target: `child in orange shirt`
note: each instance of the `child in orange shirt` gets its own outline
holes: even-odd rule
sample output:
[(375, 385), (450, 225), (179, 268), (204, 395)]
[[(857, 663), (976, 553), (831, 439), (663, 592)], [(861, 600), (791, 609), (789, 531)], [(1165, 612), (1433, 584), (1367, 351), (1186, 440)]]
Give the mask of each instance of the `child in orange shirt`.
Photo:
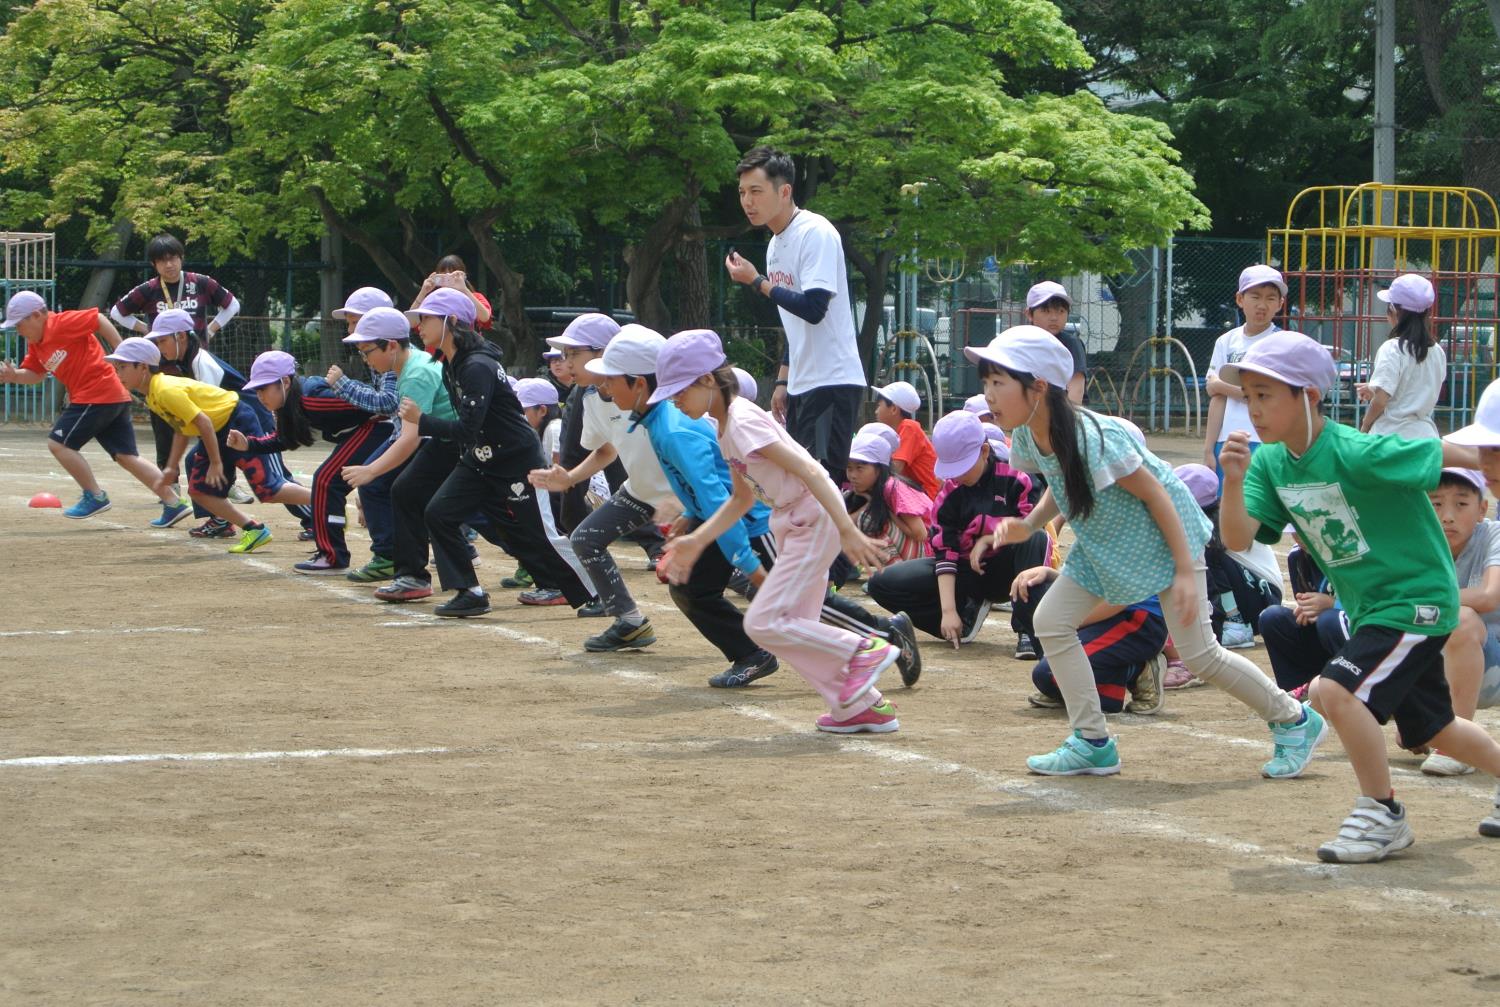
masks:
[(917, 390), (909, 382), (897, 381), (875, 390), (877, 398), (876, 419), (896, 431), (901, 442), (891, 457), (891, 471), (919, 485), (929, 498), (935, 498), (941, 487), (941, 482), (934, 473), (936, 453), (922, 426), (913, 418), (920, 408), (921, 400)]

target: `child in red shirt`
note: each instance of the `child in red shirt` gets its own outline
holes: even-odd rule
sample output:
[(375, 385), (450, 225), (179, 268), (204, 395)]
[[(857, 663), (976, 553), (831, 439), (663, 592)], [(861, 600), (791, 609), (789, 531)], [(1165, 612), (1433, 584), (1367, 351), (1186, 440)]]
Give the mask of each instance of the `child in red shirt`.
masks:
[(169, 490), (156, 488), (162, 477), (157, 467), (139, 456), (130, 416), (131, 398), (104, 357), (99, 337), (114, 347), (122, 340), (112, 324), (95, 309), (50, 312), (40, 294), (26, 290), (9, 299), (2, 328), (16, 328), (29, 346), (19, 368), (8, 361), (0, 362), (0, 383), (32, 385), (41, 383), (50, 372), (64, 386), (69, 401), (54, 424), (47, 443), (53, 455), (84, 491), (80, 501), (64, 511), (66, 517), (80, 520), (108, 510), (112, 504), (80, 450), (91, 440), (97, 440), (114, 461), (160, 497), (164, 515), (152, 523), (164, 527), (184, 518), (191, 509)]
[(929, 498), (935, 498), (941, 487), (941, 482), (934, 473), (936, 453), (922, 426), (912, 417), (920, 410), (921, 400), (916, 388), (907, 382), (899, 381), (874, 390), (877, 397), (876, 420), (887, 425), (897, 432), (900, 443), (891, 456), (891, 471), (919, 485)]

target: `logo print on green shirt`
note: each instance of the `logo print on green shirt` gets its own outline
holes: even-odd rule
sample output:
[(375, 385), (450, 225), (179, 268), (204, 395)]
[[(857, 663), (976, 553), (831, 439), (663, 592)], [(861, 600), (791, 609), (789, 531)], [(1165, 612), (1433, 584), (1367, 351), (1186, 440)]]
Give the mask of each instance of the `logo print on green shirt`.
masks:
[(1320, 558), (1333, 567), (1357, 561), (1369, 551), (1369, 545), (1358, 524), (1357, 514), (1348, 503), (1338, 483), (1276, 487), (1278, 496), (1299, 527), (1312, 538), (1309, 544)]

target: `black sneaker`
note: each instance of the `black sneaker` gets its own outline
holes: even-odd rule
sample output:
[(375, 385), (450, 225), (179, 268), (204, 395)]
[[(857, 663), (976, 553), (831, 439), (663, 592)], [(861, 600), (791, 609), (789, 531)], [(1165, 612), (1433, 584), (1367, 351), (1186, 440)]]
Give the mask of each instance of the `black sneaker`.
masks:
[(751, 583), (748, 576), (736, 569), (732, 574), (726, 585), (727, 590), (748, 598), (751, 587)]
[(1034, 639), (1028, 633), (1018, 633), (1014, 658), (1019, 660), (1036, 661), (1038, 657)]
[(922, 662), (914, 628), (909, 616), (904, 612), (899, 612), (889, 620), (888, 641), (899, 648), (900, 655), (896, 663), (904, 685), (909, 688), (918, 682), (922, 668)]
[(632, 625), (618, 618), (601, 633), (586, 639), (584, 646), (587, 652), (613, 652), (643, 648), (655, 642), (654, 631), (648, 619), (637, 625)]
[(961, 612), (962, 633), (960, 643), (965, 644), (972, 643), (979, 633), (983, 626), (991, 608), (991, 603), (988, 599), (969, 603)]
[(736, 688), (743, 687), (756, 680), (767, 676), (775, 672), (779, 666), (776, 657), (765, 650), (758, 650), (747, 657), (736, 662), (727, 670), (710, 678), (709, 685), (716, 688)]
[(595, 618), (606, 617), (608, 614), (605, 603), (600, 599), (596, 598), (577, 609), (577, 616), (580, 618)]
[(436, 616), (462, 618), (484, 615), (491, 612), (488, 594), (475, 594), (466, 590), (457, 592), (454, 598), (432, 610)]
[(299, 531), (298, 538), (299, 541), (313, 541), (317, 538), (313, 529), (308, 527), (304, 527)]

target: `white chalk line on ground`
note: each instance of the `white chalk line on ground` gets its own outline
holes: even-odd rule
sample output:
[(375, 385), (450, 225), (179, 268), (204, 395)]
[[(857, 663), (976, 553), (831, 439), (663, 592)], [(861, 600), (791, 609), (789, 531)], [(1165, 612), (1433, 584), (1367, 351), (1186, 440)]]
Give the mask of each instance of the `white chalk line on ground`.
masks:
[(416, 755), (446, 754), (454, 751), (446, 746), (396, 749), (354, 748), (255, 751), (232, 753), (216, 752), (38, 756), (0, 759), (0, 767), (54, 767), (88, 765), (108, 765), (138, 763), (266, 761), (289, 759), (356, 758), (385, 758)]
[[(1395, 901), (1437, 911), (1500, 920), (1500, 908), (1482, 907), (1420, 890), (1366, 883), (1347, 867), (1308, 862), (1264, 849), (1253, 842), (1191, 829), (1160, 812), (1124, 808), (1094, 800), (1082, 792), (980, 769), (958, 762), (933, 757), (885, 742), (822, 734), (838, 750), (873, 757), (898, 765), (917, 766), (939, 776), (968, 776), (984, 789), (1033, 800), (1059, 810), (1085, 812), (1108, 819), (1122, 832), (1168, 838), (1225, 851), (1275, 867), (1330, 880)], [(769, 723), (793, 732), (806, 733), (806, 725), (759, 707), (730, 702), (723, 707), (738, 715)], [(666, 693), (698, 693), (648, 671), (616, 668), (610, 674), (622, 680), (648, 684)]]
[[(1061, 810), (1091, 812), (1114, 823), (1121, 831), (1165, 837), (1226, 851), (1281, 869), (1340, 882), (1343, 886), (1423, 909), (1500, 920), (1500, 908), (1479, 907), (1429, 892), (1361, 881), (1357, 867), (1353, 873), (1343, 866), (1312, 863), (1269, 851), (1251, 842), (1192, 829), (1159, 812), (1129, 810), (1092, 800), (1074, 790), (1039, 784), (1027, 778), (1012, 777), (882, 743), (831, 735), (826, 740), (837, 750), (874, 757), (899, 765), (916, 766), (943, 776), (965, 775), (987, 789), (1035, 800)], [(763, 709), (739, 703), (725, 703), (722, 707), (737, 715), (769, 723), (794, 733), (807, 734), (806, 725)], [(317, 578), (305, 578), (254, 557), (240, 557), (252, 567), (350, 599), (354, 592)], [(610, 674), (627, 681), (647, 682), (660, 691), (702, 694), (700, 689), (683, 687), (651, 672), (615, 668)], [(566, 649), (557, 641), (520, 633), (494, 624), (480, 622), (474, 625), (531, 646), (542, 646), (560, 655)], [(174, 538), (171, 533), (106, 522), (99, 523), (160, 538)], [(403, 618), (435, 620), (439, 617), (401, 612)], [(210, 549), (209, 543), (189, 542)]]
[(204, 629), (195, 627), (125, 627), (121, 628), (101, 629), (97, 628), (0, 631), (0, 638), (21, 637), (61, 637), (87, 635), (165, 634), (200, 634), (208, 632)]

